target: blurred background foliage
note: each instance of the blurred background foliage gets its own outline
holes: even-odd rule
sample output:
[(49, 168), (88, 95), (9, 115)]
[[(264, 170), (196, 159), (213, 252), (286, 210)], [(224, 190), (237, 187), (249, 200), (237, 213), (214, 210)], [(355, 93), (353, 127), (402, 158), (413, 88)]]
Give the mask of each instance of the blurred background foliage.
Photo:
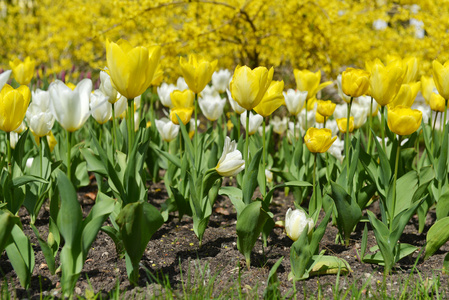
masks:
[(99, 70), (105, 66), (105, 40), (127, 39), (134, 45), (161, 45), (163, 50), (161, 65), (164, 75), (164, 81), (174, 82), (180, 74), (178, 56), (193, 53), (201, 54), (208, 59), (219, 59), (219, 67), (232, 69), (238, 64), (254, 67), (259, 65), (276, 68), (275, 78), (285, 80), (287, 88), (294, 85), (292, 73), (293, 68), (314, 70), (321, 69), (327, 78), (334, 78), (346, 66), (364, 67), (364, 61), (378, 57), (385, 59), (387, 55), (414, 56), (420, 58), (422, 74), (428, 73), (432, 59), (449, 60), (449, 0), (400, 0), (395, 1), (381, 0), (245, 0), (144, 0), (140, 1), (80, 0), (75, 1), (57, 0), (1, 0), (0, 4), (1, 52), (0, 66), (4, 69), (9, 69), (8, 60), (30, 56), (38, 61), (40, 76), (60, 77), (61, 72), (66, 72), (69, 80), (76, 81), (91, 71), (96, 77)]

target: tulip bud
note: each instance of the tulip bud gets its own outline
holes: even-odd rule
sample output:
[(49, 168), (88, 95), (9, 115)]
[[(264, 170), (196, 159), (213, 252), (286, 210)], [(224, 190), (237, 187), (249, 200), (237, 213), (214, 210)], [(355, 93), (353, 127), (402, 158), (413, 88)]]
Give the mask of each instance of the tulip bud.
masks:
[(285, 219), (285, 230), (288, 237), (295, 241), (299, 238), (308, 225), (308, 234), (312, 231), (314, 227), (314, 222), (312, 218), (307, 217), (306, 213), (302, 210), (296, 209), (298, 210), (293, 210), (289, 208), (287, 211)]
[(246, 126), (246, 121), (247, 113), (244, 113), (240, 115), (240, 120), (243, 127), (246, 130), (248, 130), (249, 135), (251, 135), (255, 134), (258, 129), (258, 127), (262, 124), (263, 120), (263, 118), (262, 116), (258, 114), (253, 114), (251, 111), (249, 114), (249, 128), (247, 129)]
[(388, 110), (388, 126), (391, 131), (399, 135), (409, 135), (413, 133), (418, 129), (421, 124), (422, 118), (422, 112), (418, 110), (412, 110), (411, 108), (403, 106), (399, 106)]
[(337, 137), (332, 137), (332, 130), (325, 128), (319, 129), (312, 127), (307, 130), (307, 131), (304, 137), (304, 141), (306, 145), (310, 152), (315, 153), (323, 153), (327, 151), (330, 147)]
[(242, 158), (242, 153), (237, 149), (237, 145), (235, 141), (231, 141), (229, 137), (226, 137), (224, 146), (222, 154), (218, 163), (217, 164), (216, 169), (217, 173), (224, 177), (234, 176), (241, 172), (245, 167), (245, 162)]
[(156, 127), (159, 133), (164, 141), (169, 142), (176, 138), (179, 132), (179, 125), (177, 125), (172, 122), (168, 119), (167, 118), (163, 118), (159, 120), (155, 120), (156, 124)]

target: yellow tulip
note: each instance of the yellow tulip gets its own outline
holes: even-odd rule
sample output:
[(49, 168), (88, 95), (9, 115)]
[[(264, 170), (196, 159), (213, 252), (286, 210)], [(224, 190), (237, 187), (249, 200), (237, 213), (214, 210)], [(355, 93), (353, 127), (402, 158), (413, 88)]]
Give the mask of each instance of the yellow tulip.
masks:
[(190, 122), (191, 117), (194, 109), (193, 105), (192, 107), (186, 107), (172, 108), (170, 112), (170, 118), (173, 123), (177, 125), (180, 125), (176, 116), (178, 116), (181, 120), (181, 122), (185, 125)]
[(328, 117), (332, 116), (333, 113), (336, 107), (336, 105), (334, 102), (333, 104), (331, 100), (323, 101), (325, 100), (318, 100), (317, 103), (317, 112), (323, 116)]
[(239, 105), (247, 110), (251, 110), (260, 103), (271, 83), (274, 71), (273, 68), (268, 69), (264, 67), (258, 67), (252, 70), (246, 66), (237, 66), (234, 72), (230, 85), (230, 89), (232, 97)]
[(431, 110), (439, 112), (444, 112), (445, 108), (445, 100), (442, 96), (437, 93), (432, 93), (430, 99), (430, 106)]
[(319, 129), (312, 127), (307, 130), (307, 131), (304, 137), (304, 141), (306, 145), (310, 152), (315, 153), (322, 153), (326, 152), (337, 138), (336, 136), (332, 138), (332, 130), (325, 128)]
[(164, 73), (162, 69), (161, 70), (161, 65), (158, 65), (158, 66), (153, 76), (153, 79), (151, 83), (152, 86), (157, 86), (161, 85), (162, 81), (163, 81)]
[(9, 62), (9, 64), (12, 70), (13, 74), (14, 77), (17, 82), (22, 85), (28, 85), (33, 77), (35, 69), (36, 63), (36, 61), (31, 59), (30, 57), (26, 57), (23, 63), (20, 59), (16, 58), (15, 60)]
[(310, 111), (314, 109), (315, 105), (317, 102), (317, 101), (316, 97), (314, 97), (312, 98), (307, 101), (307, 105), (305, 107), (307, 111)]
[(406, 70), (404, 75), (403, 82), (404, 83), (410, 83), (416, 81), (418, 76), (419, 68), (419, 62), (417, 58), (415, 57), (409, 57), (402, 60), (403, 64)]
[(172, 104), (173, 107), (177, 108), (181, 108), (181, 107), (185, 108), (194, 106), (194, 102), (195, 94), (189, 89), (183, 91), (175, 90), (171, 93), (170, 92), (170, 97)]
[[(341, 118), (336, 120), (338, 128), (341, 133), (346, 133), (347, 125), (347, 118), (345, 117), (346, 118)], [(349, 120), (349, 132), (353, 132), (354, 128), (354, 118), (352, 115)]]
[(437, 89), (439, 93), (445, 100), (449, 100), (449, 60), (444, 63), (444, 65), (443, 65), (436, 60), (434, 60), (432, 64), (433, 68), (433, 78)]
[(426, 102), (426, 104), (429, 104), (430, 103), (430, 99), (434, 89), (436, 89), (435, 83), (432, 77), (424, 76), (422, 76), (421, 79), (421, 93), (424, 98)]
[(369, 83), (370, 73), (366, 71), (361, 69), (347, 68), (342, 74), (342, 89), (345, 94), (352, 97), (359, 97), (366, 94), (369, 88)]
[(261, 101), (254, 109), (256, 112), (264, 117), (270, 116), (276, 109), (285, 104), (284, 95), (283, 96), (284, 82), (282, 81), (272, 81), (271, 84), (263, 97)]
[(156, 46), (149, 49), (145, 47), (141, 46), (133, 48), (130, 43), (124, 40), (120, 40), (116, 43), (106, 40), (106, 55), (108, 71), (111, 77), (114, 88), (122, 95), (128, 99), (133, 99), (142, 94), (150, 85), (153, 79), (159, 60), (161, 53), (160, 47)]
[(316, 96), (317, 92), (327, 86), (333, 83), (332, 81), (328, 81), (320, 84), (321, 78), (321, 71), (319, 70), (315, 73), (308, 70), (302, 70), (294, 69), (294, 75), (297, 86), (297, 90), (302, 91), (306, 91), (308, 92), (307, 96), (307, 100), (312, 98)]
[(47, 136), (47, 142), (49, 146), (51, 152), (53, 152), (54, 149), (57, 143), (57, 141), (52, 132), (51, 130)]
[(382, 62), (378, 59), (376, 59), (373, 64), (371, 70), (370, 83), (371, 95), (376, 101), (379, 105), (384, 106), (390, 103), (398, 92), (400, 88), (402, 81), (403, 71), (399, 64), (394, 63), (384, 66)]
[(7, 132), (13, 131), (18, 128), (21, 124), (25, 116), (31, 97), (31, 93), (28, 87), (24, 85), (22, 85), (16, 89), (13, 88), (6, 83), (0, 93), (0, 130)]
[(180, 57), (180, 64), (182, 73), (185, 80), (190, 90), (197, 94), (201, 92), (210, 81), (215, 70), (217, 65), (217, 60), (210, 62), (202, 58), (195, 55), (189, 55), (188, 59), (187, 61), (184, 57)]
[(320, 123), (320, 124), (324, 123), (325, 119), (325, 116), (324, 116), (317, 111), (315, 115), (315, 119), (316, 123)]
[(388, 126), (391, 131), (396, 134), (401, 135), (410, 135), (418, 129), (421, 124), (422, 116), (422, 112), (418, 110), (412, 110), (411, 108), (403, 106), (399, 106), (388, 110)]
[(421, 82), (416, 82), (412, 83), (402, 84), (400, 89), (396, 96), (394, 97), (392, 102), (389, 105), (390, 109), (391, 108), (401, 105), (405, 106), (410, 107), (412, 106), (417, 95), (421, 87)]

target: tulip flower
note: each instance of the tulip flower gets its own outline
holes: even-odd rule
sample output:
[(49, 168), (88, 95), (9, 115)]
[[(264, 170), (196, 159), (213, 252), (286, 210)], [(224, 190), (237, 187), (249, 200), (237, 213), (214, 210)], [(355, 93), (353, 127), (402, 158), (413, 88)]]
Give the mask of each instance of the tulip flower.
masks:
[(287, 130), (288, 119), (285, 117), (282, 118), (282, 119), (278, 116), (274, 116), (270, 121), (270, 123), (273, 127), (273, 131), (278, 134), (281, 135)]
[(192, 90), (195, 94), (199, 94), (210, 81), (217, 65), (217, 60), (210, 62), (202, 58), (195, 55), (189, 55), (188, 59), (187, 61), (184, 57), (180, 57), (180, 61), (181, 71), (186, 82), (190, 90)]
[(190, 122), (194, 109), (193, 107), (187, 108), (182, 107), (180, 108), (172, 108), (170, 112), (170, 119), (174, 124), (179, 125), (179, 121), (178, 121), (177, 117), (179, 117), (182, 123), (185, 125)]
[(323, 153), (327, 151), (332, 144), (336, 140), (336, 136), (332, 138), (332, 130), (325, 128), (319, 129), (312, 127), (308, 129), (304, 138), (305, 143), (310, 152), (315, 153)]
[(369, 87), (369, 83), (370, 73), (364, 70), (360, 69), (348, 68), (342, 74), (342, 91), (347, 95), (351, 97), (357, 97), (365, 95), (368, 91)]
[(424, 98), (426, 102), (426, 104), (429, 104), (430, 100), (430, 98), (432, 94), (436, 88), (435, 83), (432, 77), (424, 76), (422, 76), (421, 79), (421, 93)]
[(179, 77), (177, 80), (176, 89), (182, 91), (189, 89), (189, 88), (184, 78), (183, 77)]
[(326, 117), (331, 117), (336, 107), (336, 104), (329, 100), (325, 101), (321, 100), (318, 100), (317, 103), (317, 112), (323, 116)]
[(285, 102), (287, 109), (291, 115), (295, 116), (298, 115), (304, 106), (305, 101), (307, 97), (308, 92), (306, 91), (296, 91), (292, 89), (288, 89), (287, 92), (282, 93), (284, 94)]
[(294, 75), (297, 86), (297, 90), (302, 91), (307, 91), (308, 93), (306, 99), (306, 101), (316, 96), (317, 92), (327, 86), (333, 83), (332, 81), (328, 81), (320, 84), (321, 78), (321, 71), (318, 70), (316, 73), (314, 73), (308, 70), (302, 70), (294, 69)]
[(106, 72), (104, 71), (100, 71), (100, 86), (99, 88), (102, 93), (106, 96), (108, 101), (113, 104), (119, 100), (118, 93), (117, 91), (112, 84), (110, 75)]
[(232, 75), (230, 71), (226, 69), (222, 69), (214, 72), (212, 76), (212, 84), (215, 89), (219, 92), (222, 93), (228, 89), (229, 85)]
[(179, 132), (179, 125), (174, 124), (174, 123), (167, 118), (163, 118), (159, 120), (155, 120), (156, 124), (156, 127), (159, 133), (164, 141), (169, 142), (175, 139), (177, 136)]
[(201, 110), (206, 118), (211, 121), (215, 121), (223, 114), (223, 110), (226, 103), (226, 99), (224, 98), (222, 99), (218, 93), (215, 96), (211, 95), (206, 95), (206, 97), (201, 97), (198, 99), (198, 103), (200, 107)]
[(436, 60), (434, 60), (432, 64), (433, 68), (433, 79), (435, 83), (437, 89), (440, 95), (447, 101), (449, 98), (449, 60), (444, 63), (444, 65), (443, 65)]
[(190, 89), (182, 91), (177, 90), (173, 91), (170, 95), (173, 106), (170, 112), (170, 118), (173, 123), (179, 125), (178, 119), (177, 119), (176, 115), (178, 115), (184, 125), (185, 125), (189, 122), (194, 109), (194, 101), (195, 95)]
[(368, 108), (356, 103), (354, 103), (351, 109), (351, 115), (353, 118), (354, 129), (358, 129), (363, 126), (366, 122), (367, 118), (369, 114)]
[(230, 89), (232, 97), (239, 105), (249, 111), (256, 107), (259, 104), (270, 85), (272, 80), (274, 69), (267, 70), (265, 67), (258, 67), (252, 70), (246, 66), (237, 66), (234, 72), (230, 85)]
[(388, 110), (388, 126), (391, 131), (397, 134), (402, 136), (411, 134), (417, 130), (421, 124), (422, 118), (422, 112), (418, 110), (414, 110), (408, 107), (402, 106), (398, 106)]
[(409, 57), (402, 60), (402, 61), (405, 71), (403, 78), (403, 83), (411, 83), (416, 81), (418, 76), (419, 70), (419, 62), (417, 58), (415, 57)]
[(230, 138), (226, 136), (223, 151), (218, 163), (217, 162), (216, 170), (218, 174), (224, 177), (236, 176), (239, 173), (245, 168), (245, 162), (242, 158), (242, 153), (237, 149), (237, 145), (235, 141), (231, 142)]
[(290, 207), (287, 211), (285, 219), (285, 230), (288, 237), (294, 241), (296, 241), (301, 235), (308, 225), (308, 234), (312, 231), (315, 225), (313, 219), (308, 217), (304, 211), (299, 209), (293, 210)]
[(11, 70), (7, 70), (0, 74), (0, 91), (7, 82), (9, 79), (10, 75), (12, 71)]
[(151, 86), (159, 86), (161, 84), (164, 77), (164, 73), (162, 69), (160, 64), (159, 64), (156, 69), (155, 74), (154, 72), (152, 83), (151, 81)]
[(421, 82), (414, 82), (412, 83), (402, 84), (400, 89), (396, 96), (394, 97), (392, 102), (388, 105), (392, 108), (399, 105), (410, 107), (412, 106), (421, 87)]
[(133, 48), (130, 43), (124, 40), (120, 40), (116, 43), (106, 40), (106, 57), (108, 69), (114, 86), (117, 91), (128, 99), (133, 99), (141, 94), (150, 86), (158, 64), (161, 52), (160, 47), (153, 47), (149, 49), (142, 46)]
[(373, 64), (371, 71), (370, 82), (371, 95), (376, 101), (379, 105), (384, 106), (390, 103), (398, 92), (401, 86), (403, 73), (403, 69), (399, 65), (395, 64), (391, 64), (384, 66), (380, 60), (376, 59)]
[(346, 133), (348, 129), (348, 132), (353, 132), (354, 128), (354, 118), (352, 115), (349, 120), (349, 126), (347, 126), (347, 123), (348, 119), (346, 118), (341, 118), (336, 120), (340, 132), (345, 133)]
[(176, 88), (176, 86), (172, 84), (168, 84), (164, 82), (164, 83), (161, 84), (161, 86), (157, 87), (157, 91), (159, 98), (161, 101), (162, 105), (166, 106), (164, 107), (172, 108), (173, 106), (170, 95)]
[(49, 92), (38, 89), (32, 92), (32, 97), (33, 101), (29, 106), (26, 115), (27, 121), (34, 135), (40, 138), (47, 135), (51, 130), (54, 124), (55, 118), (51, 110), (50, 105)]
[(26, 57), (23, 63), (20, 59), (16, 58), (15, 60), (9, 62), (9, 64), (12, 70), (14, 79), (21, 85), (28, 85), (33, 77), (35, 69), (36, 63), (34, 59), (33, 61), (30, 57)]
[(436, 93), (432, 93), (430, 99), (430, 106), (431, 110), (438, 112), (444, 112), (445, 108), (445, 100), (440, 94)]
[(112, 104), (108, 101), (109, 97), (101, 92), (100, 90), (95, 90), (90, 96), (90, 106), (92, 117), (100, 124), (104, 124), (110, 120), (112, 116)]
[(20, 137), (19, 134), (13, 131), (11, 133), (10, 131), (10, 136), (9, 145), (11, 149), (15, 149), (18, 141)]
[(27, 86), (23, 85), (14, 90), (9, 84), (5, 84), (0, 92), (0, 130), (7, 132), (10, 132), (18, 128), (21, 124), (24, 118), (30, 101), (31, 95), (29, 88)]
[(336, 158), (341, 162), (342, 162), (343, 158), (342, 153), (344, 149), (344, 141), (339, 139), (338, 136), (337, 139), (335, 141), (328, 150), (327, 152), (334, 156)]
[(270, 85), (262, 99), (258, 105), (254, 109), (256, 112), (264, 117), (268, 117), (278, 108), (285, 103), (283, 94), (284, 82), (282, 81), (272, 81)]
[(322, 115), (317, 111), (316, 111), (315, 115), (315, 119), (316, 123), (320, 124), (324, 124), (325, 122), (326, 117)]
[(342, 89), (342, 76), (340, 73), (337, 77), (337, 81), (336, 82), (337, 84), (338, 94), (342, 100), (348, 103), (350, 102), (351, 97), (345, 94)]
[(246, 112), (246, 109), (240, 106), (232, 97), (231, 93), (229, 89), (226, 90), (226, 91), (228, 98), (230, 104), (232, 108), (236, 113), (240, 115), (245, 112)]
[(251, 113), (253, 112), (249, 112), (249, 116), (248, 129), (247, 128), (247, 114), (244, 113), (240, 115), (240, 120), (242, 125), (245, 130), (247, 130), (248, 134), (251, 135), (255, 134), (262, 123), (263, 119), (262, 115), (256, 114)]

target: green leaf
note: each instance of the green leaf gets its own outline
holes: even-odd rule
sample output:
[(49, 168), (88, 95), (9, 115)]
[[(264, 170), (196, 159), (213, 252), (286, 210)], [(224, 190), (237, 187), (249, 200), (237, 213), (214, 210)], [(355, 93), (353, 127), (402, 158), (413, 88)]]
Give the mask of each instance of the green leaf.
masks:
[[(379, 154), (380, 166), (381, 172), (379, 172), (380, 180), (381, 184), (384, 189), (388, 187), (390, 182), (392, 172), (391, 171), (389, 160), (385, 152), (379, 142), (375, 137), (374, 140), (376, 144), (377, 150)], [(376, 136), (374, 132), (374, 136)]]
[(2, 253), (5, 248), (10, 242), (11, 232), (13, 228), (16, 224), (20, 224), (20, 220), (19, 217), (15, 216), (8, 211), (4, 210), (0, 210), (0, 229), (1, 227), (0, 234), (0, 253)]
[(258, 150), (252, 159), (248, 168), (247, 168), (245, 164), (245, 170), (243, 180), (243, 200), (246, 205), (247, 205), (252, 202), (251, 201), (255, 188), (256, 190), (257, 184), (257, 179), (260, 161), (262, 154), (263, 149), (261, 148), (262, 149)]
[(282, 261), (284, 257), (282, 256), (283, 257), (279, 258), (270, 270), (267, 280), (267, 286), (264, 292), (263, 297), (265, 299), (280, 299), (281, 297), (279, 286), (280, 284), (279, 280), (277, 276), (277, 270), (281, 264)]
[(268, 206), (271, 202), (271, 200), (273, 196), (275, 190), (279, 188), (292, 187), (305, 187), (312, 186), (310, 183), (302, 181), (290, 181), (285, 183), (274, 186), (267, 194), (263, 200), (266, 205)]
[(31, 227), (37, 238), (43, 254), (45, 259), (47, 263), (48, 268), (51, 274), (54, 275), (56, 270), (55, 259), (52, 248), (49, 246), (47, 242), (43, 239), (39, 233), (38, 229), (33, 225), (35, 224), (31, 224)]
[(448, 130), (449, 126), (444, 126), (443, 139), (441, 147), (440, 146), (441, 151), (439, 156), (438, 157), (437, 168), (436, 177), (437, 181), (444, 183), (447, 181), (447, 169), (448, 147)]
[(263, 227), (265, 223), (270, 217), (267, 212), (262, 209), (262, 201), (256, 201), (246, 206), (237, 219), (236, 229), (238, 238), (237, 241), (237, 247), (240, 252), (244, 255), (246, 259), (247, 264), (248, 268), (250, 264), (250, 258), (251, 252), (256, 242), (262, 231)]
[(220, 195), (224, 195), (228, 197), (230, 197), (229, 198), (233, 204), (237, 212), (237, 219), (246, 206), (244, 202), (243, 201), (243, 195), (242, 190), (236, 187), (229, 186), (225, 186), (220, 188), (219, 193)]
[(385, 264), (385, 270), (387, 274), (392, 268), (394, 264), (394, 254), (393, 250), (395, 245), (390, 243), (389, 238), (390, 234), (389, 230), (385, 224), (377, 219), (375, 215), (371, 211), (367, 211), (369, 219), (375, 235), (376, 241), (382, 254), (383, 259)]
[(343, 233), (345, 240), (347, 246), (349, 242), (350, 235), (362, 217), (362, 213), (360, 208), (358, 204), (341, 186), (336, 183), (331, 181), (332, 194), (332, 198), (335, 202), (336, 207), (338, 212), (337, 219), (337, 223), (339, 230)]
[(297, 241), (292, 244), (290, 252), (290, 258), (292, 274), (294, 275), (295, 279), (300, 280), (305, 279), (309, 277), (309, 275), (306, 271), (312, 262), (313, 253), (310, 246), (309, 242), (308, 233), (308, 224), (305, 228), (301, 234)]
[(444, 244), (449, 240), (449, 230), (446, 229), (449, 227), (449, 217), (446, 217), (439, 220), (432, 225), (427, 234), (426, 238), (426, 242), (425, 255), (424, 260), (428, 259), (431, 256)]
[(128, 277), (131, 283), (137, 284), (139, 263), (146, 247), (153, 234), (163, 225), (163, 218), (157, 209), (148, 203), (139, 201), (127, 204), (117, 217), (116, 222), (119, 226), (121, 235), (126, 252), (132, 263), (132, 269), (127, 268)]
[(440, 196), (436, 205), (436, 212), (437, 220), (439, 220), (445, 217), (449, 216), (449, 191), (446, 191), (445, 193)]

